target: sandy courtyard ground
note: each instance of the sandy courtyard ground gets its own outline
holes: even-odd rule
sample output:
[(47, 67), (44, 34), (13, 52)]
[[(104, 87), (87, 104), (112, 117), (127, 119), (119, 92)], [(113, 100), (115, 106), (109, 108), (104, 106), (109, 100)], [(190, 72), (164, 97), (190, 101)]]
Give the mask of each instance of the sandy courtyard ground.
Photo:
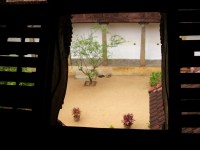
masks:
[[(149, 75), (143, 76), (113, 76), (109, 78), (97, 78), (97, 82), (96, 86), (84, 86), (84, 80), (79, 79), (75, 79), (73, 76), (69, 76), (68, 87), (63, 107), (60, 111), (59, 115), (59, 119), (67, 126), (97, 127), (100, 128), (109, 128), (111, 125), (115, 128), (124, 128), (122, 123), (123, 115), (129, 113), (133, 113), (135, 121), (131, 128), (134, 129), (149, 129), (149, 97), (148, 93), (149, 83)], [(76, 122), (73, 120), (72, 111), (73, 107), (79, 107), (81, 110), (81, 117), (80, 121)]]

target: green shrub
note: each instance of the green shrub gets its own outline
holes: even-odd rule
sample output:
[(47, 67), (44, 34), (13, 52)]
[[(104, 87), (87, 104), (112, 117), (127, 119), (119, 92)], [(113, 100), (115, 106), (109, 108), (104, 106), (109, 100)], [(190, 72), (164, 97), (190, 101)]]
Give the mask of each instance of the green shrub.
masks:
[(161, 72), (152, 72), (150, 75), (150, 86), (155, 86), (160, 83), (161, 83)]

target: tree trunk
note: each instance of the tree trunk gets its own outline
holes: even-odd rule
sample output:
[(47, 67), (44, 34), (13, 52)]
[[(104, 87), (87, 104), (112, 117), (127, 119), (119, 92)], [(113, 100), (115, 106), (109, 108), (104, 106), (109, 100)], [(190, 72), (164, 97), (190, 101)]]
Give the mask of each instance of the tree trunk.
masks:
[(89, 79), (91, 85), (92, 84), (92, 80), (93, 81), (91, 77), (89, 76), (88, 75)]

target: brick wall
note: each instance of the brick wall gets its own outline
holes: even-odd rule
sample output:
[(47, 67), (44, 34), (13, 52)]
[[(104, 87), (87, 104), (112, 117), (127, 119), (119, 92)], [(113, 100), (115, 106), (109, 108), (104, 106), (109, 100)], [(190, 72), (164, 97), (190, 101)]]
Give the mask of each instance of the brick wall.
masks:
[(163, 101), (162, 96), (162, 87), (156, 87), (149, 90), (150, 107), (150, 129), (157, 130), (162, 130), (165, 122), (165, 117)]
[[(155, 130), (162, 130), (163, 127), (165, 122), (165, 118), (164, 105), (162, 97), (162, 87), (151, 87), (149, 90), (150, 109), (150, 129)], [(200, 128), (192, 128), (188, 127), (186, 128), (182, 128), (182, 133), (200, 133)], [(182, 84), (181, 87), (184, 88), (200, 88), (200, 84)], [(200, 115), (200, 112), (182, 112), (182, 116), (183, 115), (197, 114)], [(194, 73), (198, 72), (200, 67), (195, 67), (195, 72)], [(188, 71), (188, 69), (187, 68), (187, 72), (190, 72), (192, 71)]]
[(155, 23), (159, 23), (160, 21), (160, 13), (156, 12), (141, 12), (139, 13), (107, 13), (89, 14), (76, 14), (72, 15), (72, 22), (75, 23), (93, 23), (97, 22), (100, 23), (104, 22), (109, 23), (138, 23), (142, 22)]
[[(155, 130), (162, 130), (162, 128), (165, 122), (165, 114), (163, 105), (162, 94), (162, 87), (157, 87), (159, 88), (153, 88), (149, 90), (150, 106), (150, 129)], [(186, 127), (188, 128), (182, 128), (182, 133), (200, 133), (200, 128), (190, 128)], [(197, 87), (200, 88), (200, 84), (192, 85), (186, 84), (188, 85), (183, 85), (183, 87), (187, 87), (188, 88), (192, 87), (193, 88)], [(182, 115), (196, 114), (200, 114), (199, 112), (183, 112)]]

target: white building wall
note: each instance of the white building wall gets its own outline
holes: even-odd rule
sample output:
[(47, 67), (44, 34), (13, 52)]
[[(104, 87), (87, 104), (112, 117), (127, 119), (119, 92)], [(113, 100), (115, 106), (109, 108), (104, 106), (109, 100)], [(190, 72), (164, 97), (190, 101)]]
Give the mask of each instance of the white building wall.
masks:
[(161, 59), (161, 50), (160, 33), (160, 24), (158, 23), (150, 23), (146, 25), (146, 46), (145, 44), (146, 51), (145, 55), (146, 59), (150, 60), (152, 59), (156, 60), (154, 59)]
[[(91, 32), (92, 27), (93, 27), (98, 24), (94, 23), (74, 23), (76, 24), (72, 24), (73, 29), (72, 32), (73, 33), (72, 36), (72, 42), (76, 40), (76, 39), (82, 37), (80, 36), (84, 36), (87, 37), (92, 31)], [(101, 31), (97, 31), (92, 35), (94, 35), (96, 40), (101, 43), (102, 43), (102, 35)], [(75, 58), (77, 58), (73, 56), (73, 55), (70, 57)]]
[[(112, 59), (139, 59), (140, 57), (140, 48), (141, 38), (140, 25), (137, 23), (109, 23), (108, 28), (109, 32), (112, 34), (116, 34), (122, 36), (127, 42), (122, 44), (117, 47), (111, 48), (108, 50), (112, 55)], [(111, 35), (109, 33), (108, 38), (109, 39)]]
[[(141, 25), (138, 23), (109, 23), (108, 26), (108, 31), (110, 32), (107, 36), (107, 38), (108, 42), (112, 34), (116, 34), (122, 36), (127, 42), (120, 45), (118, 47), (110, 48), (108, 50), (111, 56), (110, 59), (140, 59), (140, 54), (141, 34)], [(146, 25), (146, 59), (161, 59), (161, 47), (160, 38), (159, 23), (150, 23)], [(86, 36), (91, 32), (91, 28), (96, 24), (94, 23), (77, 23), (73, 24), (73, 30), (72, 41), (73, 41), (78, 37), (85, 35)], [(101, 43), (102, 41), (102, 36), (101, 31), (97, 31), (99, 32), (95, 32), (96, 39)], [(72, 58), (76, 58), (74, 57), (72, 56)]]

